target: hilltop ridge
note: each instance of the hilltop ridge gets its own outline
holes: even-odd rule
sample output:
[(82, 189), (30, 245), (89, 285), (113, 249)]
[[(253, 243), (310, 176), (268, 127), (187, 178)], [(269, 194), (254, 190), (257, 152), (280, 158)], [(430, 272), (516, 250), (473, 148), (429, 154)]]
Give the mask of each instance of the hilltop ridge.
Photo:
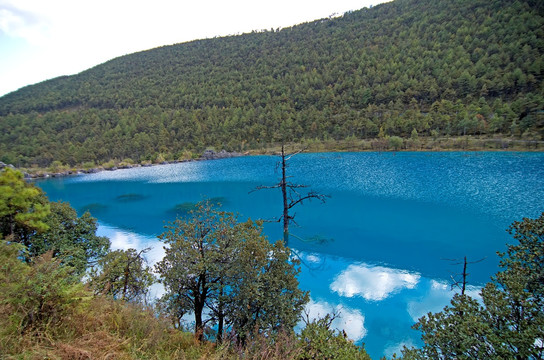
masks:
[(22, 166), (48, 166), (55, 160), (70, 165), (130, 158), (136, 161), (174, 160), (210, 147), (236, 152), (257, 149), (279, 142), (375, 139), (397, 136), (402, 138), (466, 136), (509, 137), (519, 139), (542, 140), (544, 132), (544, 20), (542, 3), (537, 1), (396, 0), (373, 7), (347, 13), (337, 18), (323, 19), (283, 29), (195, 41), (162, 47), (119, 57), (75, 75), (61, 77), (23, 88), (0, 98), (0, 160)]

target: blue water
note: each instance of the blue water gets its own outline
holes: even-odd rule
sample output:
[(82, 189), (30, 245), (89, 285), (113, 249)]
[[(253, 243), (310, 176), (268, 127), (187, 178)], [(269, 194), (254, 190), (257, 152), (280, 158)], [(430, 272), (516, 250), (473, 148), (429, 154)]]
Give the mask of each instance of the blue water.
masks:
[[(297, 227), (291, 227), (290, 246), (303, 263), (300, 278), (300, 288), (311, 291), (311, 301), (307, 309), (313, 317), (333, 311), (341, 312), (333, 324), (358, 342), (364, 342), (367, 350), (374, 359), (397, 352), (405, 345), (419, 345), (419, 333), (409, 328), (417, 319), (430, 311), (439, 311), (454, 294), (450, 289), (451, 277), (463, 270), (453, 259), (484, 260), (469, 266), (470, 293), (476, 296), (479, 289), (499, 267), (496, 252), (505, 250), (505, 243), (513, 241), (506, 231), (509, 224), (524, 217), (537, 217), (544, 209), (544, 154), (537, 153), (338, 153), (300, 154), (291, 159), (288, 171), (292, 182), (309, 185), (312, 189), (331, 196), (324, 205), (316, 200), (295, 208)], [(185, 163), (99, 173), (37, 182), (47, 193), (50, 199), (69, 201), (80, 213), (88, 209), (100, 222), (99, 234), (109, 236), (114, 248), (154, 246), (148, 256), (151, 263), (160, 259), (163, 253), (162, 246), (156, 238), (166, 223), (190, 208), (191, 204), (205, 198), (220, 201), (226, 210), (239, 213), (241, 218), (270, 219), (281, 216), (282, 207), (280, 190), (251, 191), (257, 186), (277, 183), (280, 175), (276, 168), (277, 156), (256, 156), (212, 161)], [(277, 223), (267, 223), (264, 230), (272, 241), (282, 238), (282, 226)]]

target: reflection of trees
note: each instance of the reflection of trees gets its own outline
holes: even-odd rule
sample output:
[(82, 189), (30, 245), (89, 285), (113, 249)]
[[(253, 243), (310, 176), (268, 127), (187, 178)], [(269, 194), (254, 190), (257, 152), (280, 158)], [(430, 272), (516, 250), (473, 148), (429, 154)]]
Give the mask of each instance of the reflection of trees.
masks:
[[(322, 256), (318, 256), (319, 262), (312, 264), (305, 260), (305, 256), (303, 255), (297, 250), (291, 247), (291, 252), (301, 263), (303, 265), (311, 271), (324, 270), (326, 262), (326, 257)], [(316, 235), (306, 238), (300, 237), (293, 234), (289, 234), (293, 237), (302, 242), (307, 243), (312, 243), (322, 245), (334, 241), (334, 238), (326, 238), (320, 235)]]

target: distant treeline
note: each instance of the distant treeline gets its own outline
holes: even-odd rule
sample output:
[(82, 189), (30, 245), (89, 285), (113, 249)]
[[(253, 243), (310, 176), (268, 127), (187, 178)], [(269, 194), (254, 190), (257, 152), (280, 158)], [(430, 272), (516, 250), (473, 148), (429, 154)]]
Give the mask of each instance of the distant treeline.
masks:
[(179, 158), (188, 151), (200, 151), (210, 146), (238, 151), (259, 148), (271, 143), (287, 141), (363, 139), (424, 136), (496, 135), (535, 140), (542, 139), (544, 134), (544, 5), (541, 1), (477, 0), (398, 0), (345, 14), (341, 17), (321, 20), (292, 27), (168, 46), (120, 57), (73, 76), (58, 78), (25, 88), (0, 98), (0, 161), (26, 166), (33, 164), (46, 167), (54, 160), (71, 165), (128, 158), (138, 161)]

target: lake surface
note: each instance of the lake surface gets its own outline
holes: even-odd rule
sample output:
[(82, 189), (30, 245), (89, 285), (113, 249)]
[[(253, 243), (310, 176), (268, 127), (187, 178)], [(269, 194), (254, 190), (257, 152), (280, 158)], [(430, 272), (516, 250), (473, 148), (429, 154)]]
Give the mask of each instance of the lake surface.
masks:
[[(302, 271), (299, 277), (300, 287), (311, 292), (311, 301), (308, 307), (311, 316), (323, 315), (334, 310), (341, 314), (333, 324), (359, 343), (364, 342), (367, 350), (374, 359), (397, 352), (405, 345), (418, 345), (420, 334), (410, 326), (428, 311), (440, 311), (452, 298), (451, 279), (462, 271), (461, 259), (466, 255), (469, 262), (486, 259), (468, 266), (470, 293), (476, 296), (479, 289), (498, 269), (497, 251), (505, 250), (505, 243), (514, 241), (506, 231), (509, 224), (524, 217), (537, 218), (544, 209), (544, 153), (484, 153), (461, 152), (449, 153), (403, 153), (338, 153), (300, 154), (291, 159), (288, 171), (293, 183), (309, 185), (312, 189), (331, 196), (324, 205), (316, 200), (295, 208), (298, 227), (292, 227), (289, 245), (302, 261)], [(184, 213), (196, 202), (205, 198), (220, 201), (225, 210), (240, 213), (240, 219), (270, 219), (280, 217), (282, 210), (280, 190), (251, 191), (260, 185), (273, 185), (279, 181), (278, 156), (254, 156), (211, 161), (184, 163), (113, 171), (37, 182), (47, 193), (50, 199), (67, 201), (81, 213), (87, 209), (100, 221), (99, 233), (111, 239), (113, 248), (121, 248), (154, 246), (147, 259), (154, 264), (163, 254), (162, 244), (156, 239), (167, 222)], [(272, 241), (282, 238), (282, 226), (278, 223), (266, 223), (265, 232)]]

